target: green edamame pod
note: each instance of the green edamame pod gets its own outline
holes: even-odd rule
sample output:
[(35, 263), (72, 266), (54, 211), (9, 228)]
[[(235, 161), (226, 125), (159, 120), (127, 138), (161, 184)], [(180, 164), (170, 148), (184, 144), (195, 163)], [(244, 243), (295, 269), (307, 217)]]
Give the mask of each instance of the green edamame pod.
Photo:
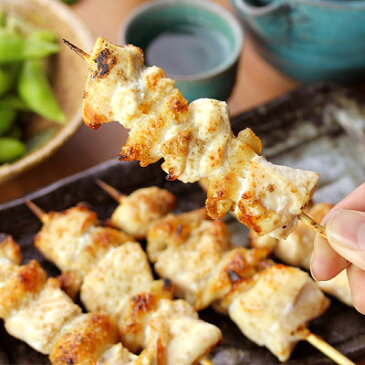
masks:
[(4, 108), (0, 107), (0, 136), (2, 135), (9, 130), (16, 118), (16, 114), (17, 114), (15, 110), (10, 108)]
[(44, 41), (46, 42), (55, 43), (57, 42), (58, 38), (57, 34), (53, 31), (48, 29), (41, 29), (43, 30), (39, 30), (33, 31), (30, 35), (29, 33), (29, 37)]
[(69, 5), (77, 2), (79, 0), (62, 0), (64, 3), (69, 4)]
[(0, 26), (1, 28), (5, 27), (6, 23), (7, 16), (4, 12), (0, 12)]
[(5, 136), (8, 137), (20, 140), (22, 138), (23, 134), (22, 130), (19, 125), (15, 124), (13, 124), (13, 126), (6, 132)]
[(15, 64), (16, 65), (8, 65), (1, 67), (0, 68), (0, 97), (10, 90), (15, 82), (18, 73), (19, 65)]
[(37, 58), (42, 58), (55, 53), (59, 52), (59, 45), (53, 42), (49, 42), (39, 39), (35, 37), (27, 37), (23, 35), (0, 30), (0, 63), (5, 63), (23, 61), (28, 59)]
[(35, 59), (33, 60), (28, 60), (24, 62), (18, 81), (18, 88), (19, 94), (22, 99), (30, 109), (45, 118), (52, 121), (60, 123), (64, 122), (66, 118), (59, 105), (53, 93), (53, 91), (47, 78), (45, 72), (41, 59)]
[(24, 154), (25, 150), (25, 145), (20, 141), (16, 139), (7, 137), (4, 137), (0, 138), (0, 163), (3, 163), (10, 162), (16, 159)]
[(10, 95), (12, 94), (8, 95), (7, 95), (1, 99), (0, 100), (0, 109), (3, 108), (8, 108), (13, 109), (19, 111), (30, 111), (30, 109), (25, 103), (25, 102), (16, 95)]

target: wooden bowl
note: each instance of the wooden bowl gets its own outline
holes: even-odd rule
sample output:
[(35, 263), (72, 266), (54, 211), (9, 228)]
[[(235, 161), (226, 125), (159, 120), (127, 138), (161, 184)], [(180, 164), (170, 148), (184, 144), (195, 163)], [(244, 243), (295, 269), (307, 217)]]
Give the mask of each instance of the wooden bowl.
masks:
[[(30, 118), (26, 132), (27, 138), (31, 138), (37, 135), (43, 135), (30, 151), (21, 158), (11, 163), (0, 165), (0, 182), (7, 180), (36, 165), (48, 157), (54, 152), (78, 129), (82, 122), (81, 113), (81, 104), (87, 68), (83, 60), (78, 57), (66, 46), (62, 44), (60, 51), (57, 55), (50, 58), (49, 66), (52, 77), (52, 84), (56, 97), (68, 119), (63, 125), (50, 122), (38, 116), (34, 116)], [(0, 10), (16, 16), (37, 27), (54, 30), (57, 34), (61, 43), (63, 37), (87, 51), (92, 49), (94, 39), (88, 29), (69, 7), (57, 0), (0, 0)]]

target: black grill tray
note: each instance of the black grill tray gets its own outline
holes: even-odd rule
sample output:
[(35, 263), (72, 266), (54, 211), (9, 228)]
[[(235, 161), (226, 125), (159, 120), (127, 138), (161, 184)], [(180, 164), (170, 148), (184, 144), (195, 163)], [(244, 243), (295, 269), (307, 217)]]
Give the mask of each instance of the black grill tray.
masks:
[[(299, 89), (251, 111), (233, 117), (232, 124), (236, 132), (249, 125), (262, 138), (268, 155), (277, 160), (280, 156), (298, 154), (301, 148), (315, 139), (328, 138), (333, 141), (345, 134), (340, 125), (329, 125), (324, 120), (323, 111), (330, 106), (342, 105), (343, 100), (349, 100), (359, 105), (361, 101), (352, 91), (330, 84), (317, 84)], [(205, 196), (198, 184), (183, 184), (179, 182), (167, 182), (157, 164), (142, 169), (135, 163), (123, 163), (115, 159), (68, 178), (64, 179), (27, 196), (45, 210), (62, 210), (82, 201), (88, 203), (97, 213), (101, 220), (108, 218), (116, 206), (115, 202), (95, 185), (95, 178), (102, 179), (127, 194), (140, 187), (155, 185), (166, 188), (178, 196), (178, 203), (176, 211), (184, 211), (201, 207), (204, 203)], [(310, 327), (313, 332), (320, 335), (344, 353), (354, 359), (365, 358), (365, 318), (353, 309), (333, 300), (330, 309), (322, 316), (312, 322)], [(217, 325), (222, 329), (224, 336), (223, 342), (214, 352), (212, 356), (215, 364), (265, 365), (278, 364), (277, 360), (264, 348), (259, 347), (246, 339), (229, 319), (208, 309), (200, 313), (202, 318)], [(21, 246), (25, 263), (32, 258), (38, 259), (50, 275), (58, 274), (57, 269), (43, 258), (32, 246), (33, 237), (42, 225), (23, 204), (23, 198), (14, 201), (0, 205), (0, 232), (13, 235), (15, 239)], [(49, 364), (47, 357), (39, 354), (23, 343), (9, 336), (0, 322), (0, 364)], [(301, 342), (297, 347), (291, 359), (287, 364), (306, 365), (333, 364), (330, 360), (326, 359), (308, 344)], [(293, 138), (289, 145), (285, 145), (288, 132), (303, 124), (303, 120), (314, 125), (316, 133), (310, 135), (297, 133), (297, 139)], [(351, 181), (357, 182), (355, 178), (362, 179), (356, 175)], [(348, 193), (346, 185), (342, 194)], [(300, 159), (295, 159), (296, 163), (300, 163)]]

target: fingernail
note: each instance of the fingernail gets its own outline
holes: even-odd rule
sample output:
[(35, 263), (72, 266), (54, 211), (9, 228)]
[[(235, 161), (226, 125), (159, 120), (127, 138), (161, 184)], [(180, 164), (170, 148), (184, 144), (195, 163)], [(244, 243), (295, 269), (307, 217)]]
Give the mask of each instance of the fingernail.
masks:
[(316, 276), (316, 269), (318, 265), (317, 261), (320, 261), (317, 259), (318, 255), (316, 255), (316, 251), (314, 250), (311, 257), (310, 264), (310, 271), (311, 275), (314, 280), (318, 281), (317, 277)]
[(357, 211), (339, 209), (334, 211), (329, 220), (326, 226), (326, 233), (330, 244), (334, 244), (343, 246), (354, 249), (361, 250), (365, 250), (365, 213)]

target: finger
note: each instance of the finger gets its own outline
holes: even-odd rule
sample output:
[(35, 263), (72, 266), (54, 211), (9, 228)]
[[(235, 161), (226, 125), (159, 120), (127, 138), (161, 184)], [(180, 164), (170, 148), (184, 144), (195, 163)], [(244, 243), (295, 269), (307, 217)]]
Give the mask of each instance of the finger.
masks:
[(332, 214), (326, 226), (326, 234), (330, 245), (336, 252), (361, 269), (365, 270), (365, 213), (356, 211), (339, 209)]
[(350, 265), (347, 271), (348, 278), (351, 290), (352, 301), (355, 307), (360, 313), (365, 314), (365, 271), (364, 271), (353, 265)]
[(312, 254), (310, 267), (312, 276), (317, 280), (328, 280), (339, 274), (343, 270), (349, 266), (349, 262), (344, 258), (339, 255), (329, 244), (329, 243), (318, 235), (317, 234), (314, 244), (314, 249)]

